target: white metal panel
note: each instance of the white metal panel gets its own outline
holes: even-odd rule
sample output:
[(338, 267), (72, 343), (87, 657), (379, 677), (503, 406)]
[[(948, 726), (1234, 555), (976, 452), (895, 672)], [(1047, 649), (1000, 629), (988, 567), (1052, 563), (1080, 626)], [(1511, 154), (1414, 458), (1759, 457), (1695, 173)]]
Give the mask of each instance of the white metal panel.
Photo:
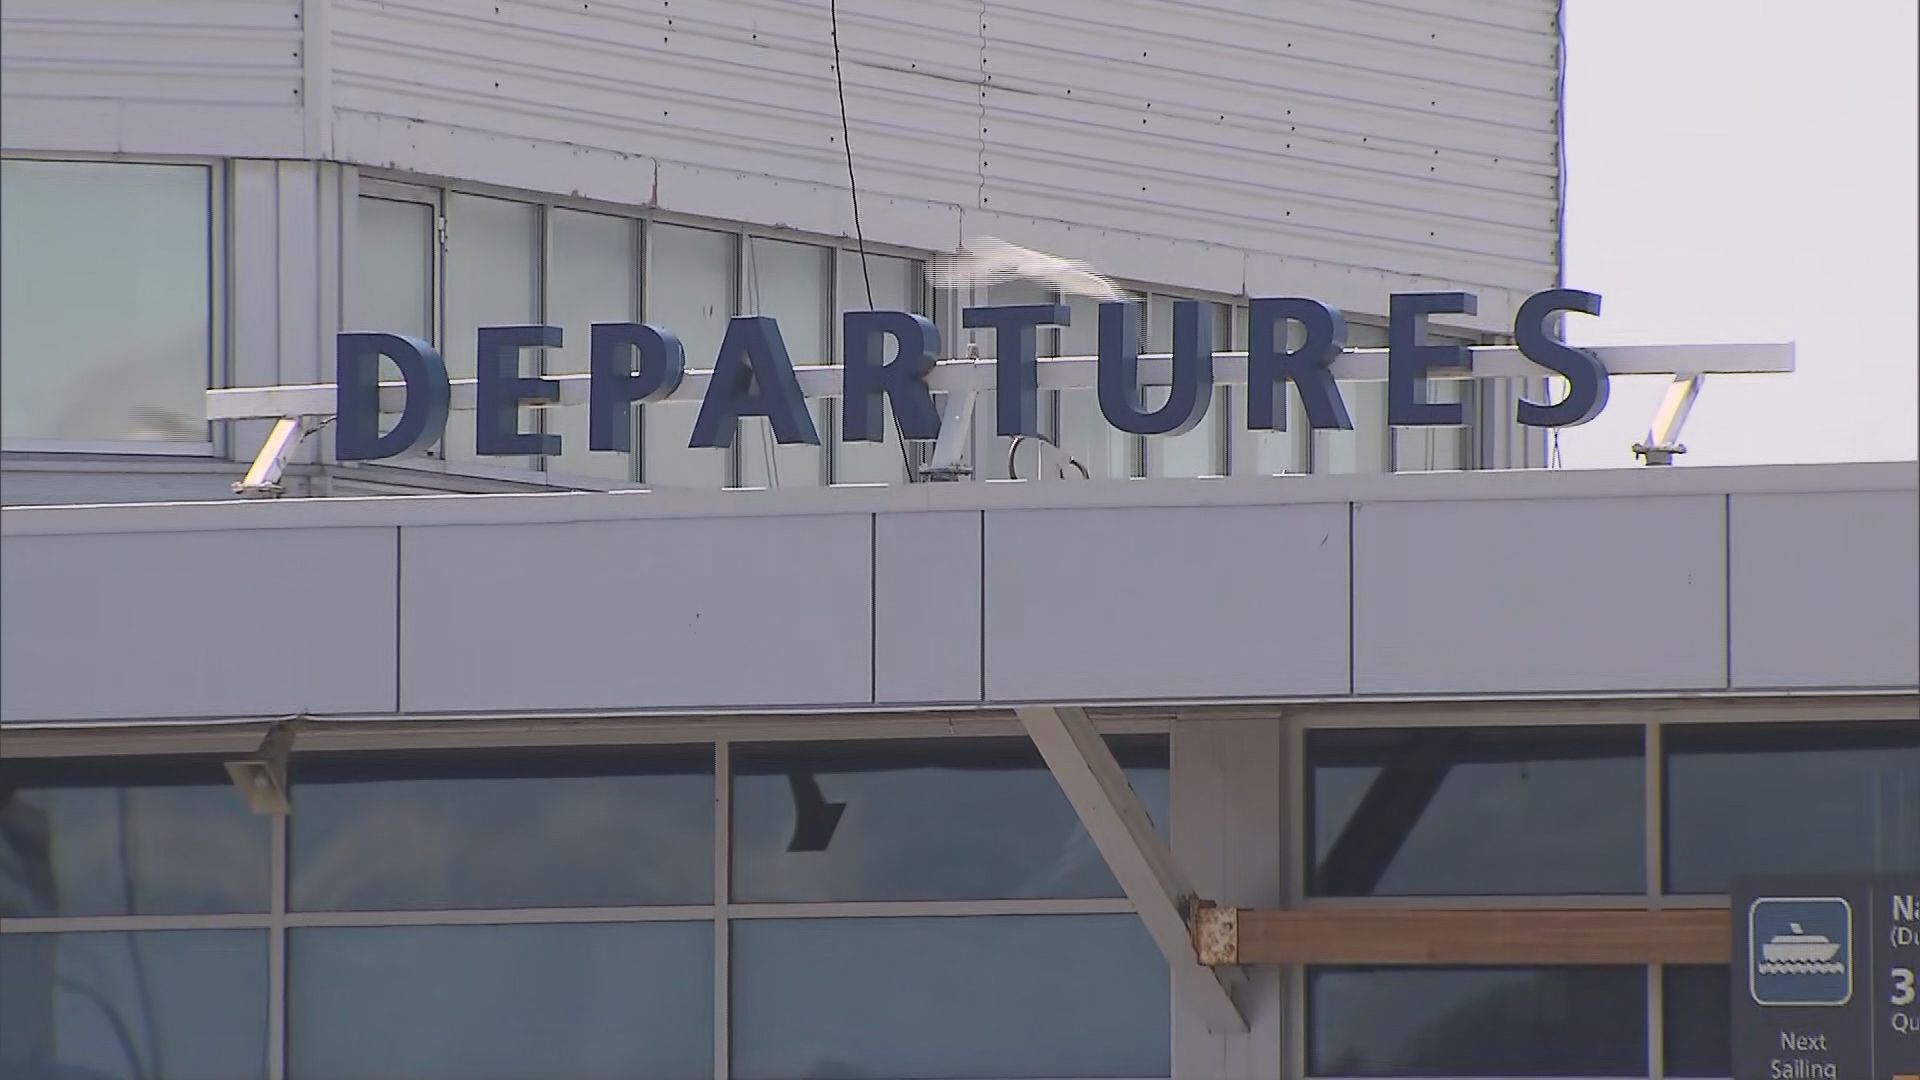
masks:
[(874, 566), (874, 700), (878, 703), (978, 702), (982, 695), (981, 608), (981, 514), (975, 512), (874, 514), (873, 552)]
[(1884, 686), (1908, 688), (1920, 685), (1920, 497), (1910, 492), (1842, 492), (1796, 495), (1731, 495), (1729, 502), (1731, 682), (1738, 689)]
[(4, 124), (8, 149), (227, 155), (298, 156), (303, 152), (303, 69), (302, 0), (8, 0), (0, 14), (0, 66), (4, 66)]

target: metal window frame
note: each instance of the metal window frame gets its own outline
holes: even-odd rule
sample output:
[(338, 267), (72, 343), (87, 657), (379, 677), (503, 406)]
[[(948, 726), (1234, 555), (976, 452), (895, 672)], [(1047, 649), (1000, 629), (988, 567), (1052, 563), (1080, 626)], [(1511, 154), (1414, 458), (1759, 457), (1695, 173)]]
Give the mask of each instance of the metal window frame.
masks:
[[(1613, 702), (1597, 707), (1577, 702), (1494, 705), (1468, 703), (1394, 711), (1386, 708), (1303, 708), (1284, 715), (1288, 765), (1283, 796), (1286, 850), (1283, 861), (1287, 906), (1325, 909), (1442, 908), (1585, 908), (1718, 909), (1728, 905), (1725, 895), (1683, 895), (1664, 892), (1665, 807), (1663, 735), (1667, 725), (1740, 725), (1911, 721), (1911, 697), (1891, 695), (1884, 697), (1817, 697), (1765, 700)], [(1306, 830), (1307, 731), (1395, 727), (1488, 726), (1568, 727), (1577, 726), (1641, 727), (1644, 777), (1643, 850), (1645, 877), (1641, 893), (1602, 896), (1543, 894), (1484, 896), (1359, 897), (1306, 897), (1304, 883), (1312, 871)], [(1311, 1019), (1306, 998), (1307, 968), (1297, 965), (1288, 971), (1286, 1013), (1289, 1076), (1309, 1080), (1345, 1080), (1308, 1071), (1307, 1045)], [(1647, 986), (1646, 1049), (1649, 1080), (1666, 1080), (1664, 964), (1647, 964), (1642, 967)]]
[[(223, 158), (184, 155), (25, 151), (8, 149), (0, 153), (0, 160), (105, 165), (121, 164), (200, 168), (207, 174), (206, 235), (208, 309), (206, 314), (207, 348), (203, 371), (205, 387), (216, 388), (232, 386), (230, 275), (233, 263), (230, 220), (232, 172)], [(0, 439), (0, 452), (103, 456), (218, 459), (230, 452), (232, 422), (207, 422), (205, 440), (67, 439)]]

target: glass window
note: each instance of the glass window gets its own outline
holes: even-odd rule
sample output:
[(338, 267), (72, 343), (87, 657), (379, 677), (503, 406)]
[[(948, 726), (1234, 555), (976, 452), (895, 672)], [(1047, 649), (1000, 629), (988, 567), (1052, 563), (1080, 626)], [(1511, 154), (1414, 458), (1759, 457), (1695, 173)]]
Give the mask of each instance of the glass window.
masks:
[(206, 442), (209, 438), (204, 396), (213, 370), (212, 250), (212, 171), (206, 166), (8, 159), (0, 163), (0, 306), (7, 313), (0, 325), (0, 424), (8, 440)]
[[(762, 902), (1099, 897), (1121, 893), (1038, 752), (1023, 740), (967, 740), (961, 743), (942, 740), (856, 744), (793, 743), (735, 749), (732, 887), (736, 901)], [(1160, 828), (1166, 829), (1169, 792), (1165, 741), (1115, 743), (1130, 783)]]
[[(442, 346), (450, 379), (475, 378), (477, 333), (479, 327), (539, 323), (540, 207), (527, 203), (455, 193), (447, 195), (446, 310), (447, 341)], [(531, 467), (534, 459), (511, 457), (479, 458), (475, 453), (475, 412), (462, 409), (448, 413), (444, 451), (449, 460), (484, 461), (497, 467)], [(531, 375), (541, 370), (540, 350), (528, 350), (520, 356), (520, 370)], [(538, 431), (535, 410), (523, 406), (519, 411), (519, 431)]]
[[(548, 352), (547, 371), (554, 374), (588, 372), (593, 322), (628, 322), (638, 317), (638, 223), (626, 218), (557, 208), (550, 211), (550, 258), (547, 321), (563, 329), (564, 347)], [(544, 409), (546, 430), (562, 436), (562, 454), (545, 462), (548, 472), (623, 482), (631, 478), (631, 455), (588, 450), (588, 405), (580, 404)]]
[[(1469, 462), (1469, 439), (1472, 428), (1470, 424), (1456, 427), (1406, 427), (1393, 429), (1395, 471), (1432, 471), (1465, 469)], [(1467, 403), (1466, 416), (1470, 423), (1473, 416), (1471, 383), (1463, 380), (1430, 380), (1426, 395), (1433, 402)]]
[(885, 1076), (902, 1080), (992, 1078), (1166, 1076), (1170, 1070), (1170, 998), (1167, 966), (1134, 915), (943, 918), (884, 918), (745, 921), (733, 925), (732, 1070), (737, 1080), (847, 1080)]
[[(1099, 405), (1097, 389), (1054, 391), (1054, 407), (1058, 413), (1057, 441), (1074, 458), (1085, 464), (1093, 478), (1128, 478), (1136, 475), (1135, 459), (1139, 439), (1116, 430), (1107, 421)], [(1043, 337), (1041, 356), (1098, 356), (1099, 300), (1075, 295), (1064, 300), (1071, 312), (1071, 324), (1058, 330), (1058, 345), (1049, 351)], [(1142, 351), (1146, 351), (1147, 311), (1139, 312)], [(1048, 302), (1047, 298), (1036, 300), (1000, 300), (996, 286), (994, 303)]]
[(215, 914), (267, 911), (270, 893), (268, 818), (252, 814), (218, 761), (153, 759), (136, 762), (21, 760), (0, 763), (0, 917)]
[[(1350, 431), (1322, 430), (1313, 432), (1313, 472), (1338, 474), (1384, 472), (1388, 466), (1387, 383), (1383, 381), (1339, 382), (1353, 427)], [(1348, 345), (1349, 349), (1384, 348), (1388, 345), (1387, 329), (1348, 320)]]
[(1665, 834), (1666, 889), (1673, 893), (1728, 893), (1732, 878), (1744, 874), (1891, 872), (1920, 870), (1920, 723), (1907, 720), (1849, 724), (1828, 723), (1760, 726), (1670, 725), (1663, 728), (1666, 811)]
[(1725, 1078), (1731, 1076), (1731, 975), (1728, 966), (1673, 966), (1662, 968), (1664, 1052), (1665, 1076), (1673, 1078)]
[[(837, 305), (841, 312), (856, 310), (893, 310), (923, 313), (921, 264), (914, 260), (868, 254), (864, 275), (859, 252), (843, 250), (838, 254)], [(835, 481), (845, 483), (899, 483), (905, 481), (905, 465), (892, 415), (891, 401), (883, 403), (885, 442), (877, 443), (839, 441), (835, 448)], [(897, 346), (889, 340), (883, 360), (891, 363), (898, 354)], [(867, 283), (872, 281), (872, 305), (868, 304)], [(842, 362), (844, 356), (834, 356), (833, 362)], [(834, 326), (834, 333), (840, 335), (840, 325)]]
[(1639, 727), (1535, 728), (1322, 729), (1307, 733), (1309, 804), (1313, 895), (1470, 895), (1634, 893), (1645, 889), (1642, 731)]
[(250, 930), (6, 934), (0, 937), (0, 1075), (25, 1078), (190, 1077), (196, 1080), (253, 1080), (267, 1071), (267, 933)]
[(713, 819), (711, 757), (702, 749), (627, 753), (598, 748), (590, 753), (531, 757), (526, 751), (462, 754), (456, 757), (302, 758), (295, 763), (293, 799), (298, 811), (289, 818), (292, 904), (298, 910), (413, 910), (435, 908), (518, 908), (707, 903), (712, 895)]
[[(647, 231), (646, 321), (675, 332), (684, 346), (688, 370), (711, 370), (729, 321), (735, 311), (737, 238), (734, 234), (655, 223)], [(644, 446), (640, 478), (649, 486), (719, 489), (730, 481), (729, 457), (725, 450), (689, 447), (700, 404), (697, 400), (644, 406), (640, 410)]]
[(1644, 968), (1319, 968), (1308, 971), (1308, 1072), (1315, 1077), (1620, 1077), (1647, 1074), (1646, 977)]
[(367, 1080), (406, 1077), (416, 1080), (643, 1077), (654, 1080), (709, 1077), (713, 1058), (713, 981), (712, 924), (708, 922), (627, 923), (296, 929), (289, 934), (288, 977), (289, 1076), (295, 1080)]
[[(351, 330), (398, 333), (434, 342), (434, 207), (427, 203), (361, 196), (356, 207), (354, 269), (348, 278), (347, 321)], [(399, 379), (397, 369), (386, 359), (383, 379)]]
[[(829, 249), (762, 237), (750, 237), (745, 248), (745, 313), (775, 317), (791, 360), (796, 367), (823, 364), (831, 358), (828, 325), (828, 274), (832, 271)], [(824, 464), (823, 447), (776, 443), (767, 420), (756, 417), (742, 420), (737, 440), (742, 482), (746, 487), (815, 487), (823, 482)], [(809, 400), (813, 422), (824, 443), (828, 431), (823, 421), (826, 411), (820, 399)]]

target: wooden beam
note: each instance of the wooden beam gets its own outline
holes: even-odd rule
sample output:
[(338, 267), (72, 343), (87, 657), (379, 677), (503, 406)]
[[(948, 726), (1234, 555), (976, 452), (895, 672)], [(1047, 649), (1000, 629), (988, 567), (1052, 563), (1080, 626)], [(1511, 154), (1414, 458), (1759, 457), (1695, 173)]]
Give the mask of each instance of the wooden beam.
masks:
[[(1397, 908), (1258, 910), (1203, 909), (1195, 931), (1212, 935), (1202, 959), (1218, 964), (1407, 965), (1726, 964), (1731, 952), (1731, 919), (1727, 909), (1443, 909), (1405, 907)], [(1232, 944), (1219, 940), (1223, 928), (1210, 924), (1232, 920)]]

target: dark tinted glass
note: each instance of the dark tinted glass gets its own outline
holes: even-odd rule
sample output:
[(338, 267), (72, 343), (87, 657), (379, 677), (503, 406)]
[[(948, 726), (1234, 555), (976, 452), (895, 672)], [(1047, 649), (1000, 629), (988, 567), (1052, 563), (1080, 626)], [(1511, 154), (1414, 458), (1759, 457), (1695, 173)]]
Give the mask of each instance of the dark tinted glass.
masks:
[(19, 1078), (253, 1080), (267, 1073), (267, 935), (265, 931), (217, 930), (8, 934), (0, 937), (0, 1076)]
[(875, 1076), (908, 1080), (1055, 1077), (1148, 1077), (1168, 1075), (1170, 1067), (1169, 971), (1136, 916), (1118, 915), (945, 918), (884, 918), (741, 921), (733, 923), (732, 1071), (737, 1080), (864, 1080)]
[(12, 917), (265, 912), (270, 903), (270, 819), (252, 814), (218, 760), (134, 759), (124, 761), (12, 761), (0, 763), (0, 916)]
[(705, 747), (577, 752), (295, 759), (293, 770), (295, 812), (290, 818), (293, 907), (300, 910), (355, 910), (617, 906), (707, 903), (712, 893), (714, 794), (710, 751)]
[(1760, 874), (1920, 871), (1920, 721), (1904, 720), (1856, 724), (1754, 725), (1671, 725), (1663, 728), (1666, 806), (1666, 889), (1674, 893), (1725, 893), (1735, 875)]
[(1313, 895), (1401, 895), (1605, 894), (1640, 892), (1645, 882), (1643, 734), (1638, 727), (1536, 728), (1507, 727), (1310, 731), (1307, 740)]
[(1665, 1074), (1675, 1078), (1722, 1078), (1731, 1077), (1731, 974), (1727, 966), (1673, 966), (1662, 969)]
[[(748, 902), (1011, 898), (1118, 897), (1120, 890), (1038, 752), (1025, 740), (928, 739), (880, 744), (793, 744), (737, 749), (734, 754), (733, 899)], [(1163, 832), (1169, 816), (1166, 739), (1113, 741), (1130, 783)]]
[(664, 1080), (710, 1076), (713, 1054), (711, 922), (296, 929), (289, 933), (289, 1076), (295, 1080), (478, 1080), (642, 1078)]
[(1313, 969), (1308, 975), (1309, 1072), (1317, 1077), (1621, 1077), (1647, 1074), (1645, 969), (1623, 968), (1479, 968)]

